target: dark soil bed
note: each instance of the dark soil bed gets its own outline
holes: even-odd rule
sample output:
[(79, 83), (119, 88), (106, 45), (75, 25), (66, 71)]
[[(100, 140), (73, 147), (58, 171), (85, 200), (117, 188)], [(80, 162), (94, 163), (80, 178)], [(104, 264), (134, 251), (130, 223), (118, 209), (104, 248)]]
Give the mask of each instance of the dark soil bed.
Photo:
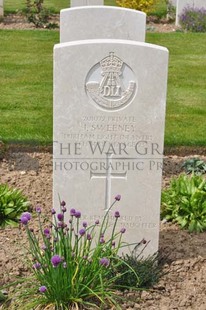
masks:
[[(128, 302), (122, 305), (122, 309), (162, 310), (179, 309), (191, 309), (206, 310), (206, 233), (196, 234), (181, 230), (176, 225), (168, 223), (163, 223), (160, 229), (160, 251), (164, 254), (169, 254), (169, 259), (164, 268), (167, 273), (163, 276), (158, 284), (150, 290), (136, 294), (128, 293)], [(41, 203), (45, 212), (49, 214), (52, 206), (52, 156), (50, 152), (22, 152), (11, 149), (2, 161), (0, 161), (0, 169), (1, 183), (6, 183), (13, 187), (21, 189), (29, 198), (33, 207), (35, 207), (37, 203)], [(26, 264), (24, 260), (25, 247), (27, 242), (18, 228), (14, 229), (8, 228), (0, 231), (0, 286), (1, 286), (13, 280), (15, 276), (25, 275), (27, 271)], [(167, 185), (171, 177), (181, 172), (181, 163), (188, 157), (195, 156), (190, 154), (186, 156), (168, 155), (164, 159), (163, 186)], [(206, 159), (206, 157), (199, 154), (201, 158)], [(141, 294), (141, 302), (138, 301)], [(34, 222), (34, 229), (36, 224)]]

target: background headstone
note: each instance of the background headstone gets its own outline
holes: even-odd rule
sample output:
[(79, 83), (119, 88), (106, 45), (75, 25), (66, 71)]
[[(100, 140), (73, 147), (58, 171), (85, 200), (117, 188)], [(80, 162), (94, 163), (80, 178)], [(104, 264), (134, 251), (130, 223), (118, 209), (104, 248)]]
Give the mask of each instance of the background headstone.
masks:
[(99, 6), (100, 7), (85, 7), (69, 9), (62, 10), (60, 14), (60, 43), (78, 40), (93, 39), (120, 39), (140, 41), (145, 41), (146, 23), (146, 14), (142, 12), (133, 10), (114, 7), (104, 6), (103, 7)]
[(58, 195), (67, 202), (69, 206), (82, 212), (82, 219), (90, 224), (102, 218), (116, 194), (121, 194), (122, 198), (118, 205), (112, 210), (111, 215), (118, 209), (121, 215), (117, 229), (124, 227), (128, 230), (124, 236), (126, 241), (138, 243), (143, 238), (150, 242), (145, 251), (145, 255), (152, 254), (158, 250), (162, 164), (167, 77), (168, 57), (167, 49), (149, 44), (123, 40), (81, 40), (83, 41), (65, 43), (56, 45), (54, 51), (54, 146), (53, 150), (54, 158), (54, 207), (59, 207), (59, 200)]
[(3, 4), (4, 6), (3, 0), (0, 0), (0, 16), (3, 16), (4, 14), (4, 7)]
[(182, 13), (184, 8), (188, 6), (192, 8), (205, 8), (206, 10), (206, 0), (177, 0), (176, 17), (176, 25), (179, 26), (179, 17)]
[(70, 0), (70, 7), (86, 6), (91, 5), (104, 5), (104, 0)]

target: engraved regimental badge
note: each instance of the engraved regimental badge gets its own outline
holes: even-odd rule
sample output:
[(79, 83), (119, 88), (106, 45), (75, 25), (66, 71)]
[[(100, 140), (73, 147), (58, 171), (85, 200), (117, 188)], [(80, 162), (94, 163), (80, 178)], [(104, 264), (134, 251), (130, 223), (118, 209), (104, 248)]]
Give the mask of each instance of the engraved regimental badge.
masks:
[(100, 107), (106, 110), (117, 110), (126, 106), (131, 103), (131, 102), (134, 97), (137, 87), (134, 74), (131, 68), (112, 52), (110, 52), (108, 56), (103, 59), (99, 63), (92, 67), (87, 76), (85, 85), (87, 93), (96, 104)]

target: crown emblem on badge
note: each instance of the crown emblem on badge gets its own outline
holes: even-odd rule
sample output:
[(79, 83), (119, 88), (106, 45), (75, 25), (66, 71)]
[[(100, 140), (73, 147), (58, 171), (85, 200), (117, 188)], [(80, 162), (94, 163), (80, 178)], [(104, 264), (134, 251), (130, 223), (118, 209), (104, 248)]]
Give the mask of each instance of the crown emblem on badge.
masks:
[[(88, 74), (85, 85), (86, 90), (89, 95), (94, 102), (100, 107), (106, 110), (117, 110), (126, 106), (131, 102), (135, 94), (136, 90), (136, 84), (134, 76), (131, 68), (112, 52), (109, 52), (109, 55), (104, 58), (97, 64), (92, 68)], [(127, 74), (130, 77), (134, 77), (132, 80), (128, 79)]]
[(121, 70), (123, 65), (123, 61), (119, 58), (117, 56), (116, 57), (112, 51), (111, 53), (110, 51), (109, 56), (105, 57), (101, 62), (100, 60), (100, 65), (102, 69), (102, 73), (107, 73), (113, 72), (121, 74)]

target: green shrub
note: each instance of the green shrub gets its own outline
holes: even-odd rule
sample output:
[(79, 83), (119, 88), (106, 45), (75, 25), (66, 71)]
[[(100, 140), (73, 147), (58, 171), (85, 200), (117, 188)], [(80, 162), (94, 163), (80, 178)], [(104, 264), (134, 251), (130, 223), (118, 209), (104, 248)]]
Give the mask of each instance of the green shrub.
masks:
[(29, 23), (33, 23), (34, 24), (36, 28), (56, 28), (59, 26), (55, 23), (53, 23), (49, 22), (51, 13), (48, 9), (44, 7), (43, 2), (44, 4), (44, 0), (26, 0), (26, 6), (25, 13)]
[(180, 15), (180, 19), (179, 20), (182, 27), (184, 29), (188, 31), (195, 32), (206, 32), (206, 9), (202, 8), (201, 9), (197, 8), (193, 8), (188, 6), (184, 8), (183, 13)]
[(9, 226), (14, 226), (12, 227), (18, 226), (19, 221), (19, 217), (22, 212), (27, 211), (29, 207), (29, 203), (27, 199), (22, 193), (20, 190), (14, 189), (9, 188), (7, 185), (1, 184), (0, 185), (0, 228), (4, 228), (8, 225)]
[(201, 175), (206, 173), (206, 162), (198, 158), (190, 158), (192, 159), (187, 159), (183, 164), (182, 166), (187, 174), (189, 174), (193, 173), (197, 175)]
[(161, 211), (161, 218), (166, 219), (170, 221), (176, 222), (183, 228), (187, 228), (191, 232), (201, 232), (206, 230), (206, 181), (203, 177), (195, 175), (188, 176), (183, 174), (176, 178), (171, 180), (170, 187), (162, 192)]
[(148, 12), (149, 17), (150, 16), (153, 16), (157, 18), (157, 20), (161, 20), (162, 18), (166, 18), (168, 14), (168, 12), (169, 4), (168, 6), (165, 0), (159, 0), (157, 1), (156, 1), (154, 6), (152, 6), (152, 10)]
[[(127, 254), (123, 256), (123, 259), (126, 264), (122, 264), (118, 266), (117, 272), (121, 274), (122, 276), (116, 279), (116, 283), (120, 288), (125, 286), (130, 287), (137, 287), (141, 289), (149, 288), (156, 284), (160, 278), (163, 274), (163, 265), (165, 261), (165, 257), (161, 256), (158, 252), (153, 255), (149, 256), (146, 258), (142, 258), (142, 251), (139, 255), (134, 251), (129, 255)], [(134, 270), (138, 276), (138, 280), (134, 277), (132, 272)], [(132, 271), (129, 272), (126, 268), (127, 265), (129, 265)], [(146, 242), (147, 247), (148, 242)]]

